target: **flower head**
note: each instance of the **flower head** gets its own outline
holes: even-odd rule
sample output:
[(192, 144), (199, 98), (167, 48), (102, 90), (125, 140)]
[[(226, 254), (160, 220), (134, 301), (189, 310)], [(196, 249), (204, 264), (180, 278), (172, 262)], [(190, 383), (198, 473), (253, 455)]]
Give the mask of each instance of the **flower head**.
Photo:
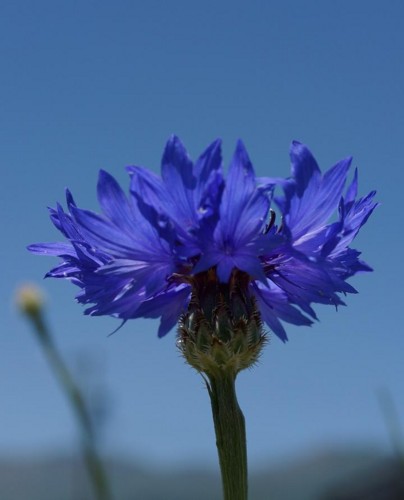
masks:
[[(307, 147), (297, 142), (291, 145), (292, 176), (286, 179), (257, 178), (243, 142), (238, 141), (226, 180), (223, 175), (220, 140), (213, 142), (193, 164), (178, 137), (172, 137), (167, 143), (163, 156), (160, 177), (141, 167), (127, 167), (132, 183), (127, 197), (114, 178), (104, 171), (100, 172), (97, 191), (102, 213), (98, 214), (78, 207), (69, 191), (66, 192), (67, 212), (59, 205), (50, 211), (51, 220), (64, 237), (64, 242), (29, 245), (30, 252), (61, 257), (61, 262), (45, 276), (68, 279), (81, 288), (76, 300), (87, 305), (86, 314), (115, 316), (124, 320), (141, 317), (160, 318), (159, 336), (163, 336), (180, 321), (183, 328), (190, 316), (199, 318), (199, 324), (193, 323), (193, 336), (204, 320), (214, 331), (224, 310), (231, 310), (231, 321), (245, 331), (249, 328), (242, 322), (254, 319), (257, 329), (254, 342), (262, 342), (259, 315), (282, 341), (288, 339), (282, 322), (309, 326), (316, 317), (313, 303), (343, 305), (340, 295), (356, 291), (345, 281), (357, 272), (372, 270), (358, 258), (360, 253), (348, 246), (376, 207), (374, 192), (357, 200), (357, 172), (345, 193), (344, 188), (351, 159), (342, 160), (323, 175)], [(273, 202), (280, 213), (281, 224), (276, 224)], [(330, 218), (338, 209), (338, 219), (330, 223)], [(225, 338), (216, 331), (212, 334), (226, 343)], [(284, 195), (274, 194), (281, 188)]]

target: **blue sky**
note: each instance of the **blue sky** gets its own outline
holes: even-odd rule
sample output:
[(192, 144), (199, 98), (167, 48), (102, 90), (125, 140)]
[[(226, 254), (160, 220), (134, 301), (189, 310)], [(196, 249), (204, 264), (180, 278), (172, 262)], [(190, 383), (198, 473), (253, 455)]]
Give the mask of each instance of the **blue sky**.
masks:
[(37, 1), (14, 1), (0, 5), (0, 143), (2, 243), (0, 250), (3, 265), (0, 292), (3, 326), (0, 337), (0, 454), (72, 449), (78, 441), (73, 419), (26, 324), (12, 305), (15, 288), (27, 281), (41, 285), (47, 297), (48, 314), (57, 342), (66, 358), (87, 385), (106, 393), (106, 416), (103, 435), (105, 449), (141, 459), (148, 463), (183, 464), (190, 460), (215, 466), (216, 455), (208, 396), (200, 378), (181, 360), (175, 347), (175, 332), (159, 341), (156, 322), (141, 320), (127, 323), (115, 336), (107, 336), (118, 324), (111, 318), (87, 318), (73, 299), (76, 289), (68, 283), (41, 279), (56, 261), (31, 255), (24, 248), (31, 242), (58, 240), (58, 235), (48, 219), (46, 207), (64, 199), (64, 188), (68, 186), (81, 207), (96, 209), (96, 184), (99, 168), (106, 169), (127, 187), (126, 164), (141, 164), (158, 171), (164, 143), (173, 132), (181, 137), (194, 159), (215, 137), (223, 138), (225, 163), (229, 160), (238, 137), (244, 140), (258, 175), (287, 176), (289, 172), (288, 146), (294, 138), (309, 145), (324, 170), (350, 154), (358, 168), (361, 194), (377, 188), (380, 206), (354, 244), (376, 271), (350, 280), (360, 293), (347, 298), (347, 309), (317, 308), (320, 321), (310, 328), (288, 327), (290, 342), (284, 345), (273, 336), (258, 368), (240, 375), (238, 382), (239, 399), (247, 420), (250, 459), (253, 464), (276, 460), (328, 446), (369, 444), (387, 450), (391, 447), (376, 395), (384, 388), (390, 391), (404, 426), (404, 342), (402, 322), (403, 245), (401, 204), (403, 183), (404, 83), (403, 3), (398, 1), (282, 1), (170, 1)]

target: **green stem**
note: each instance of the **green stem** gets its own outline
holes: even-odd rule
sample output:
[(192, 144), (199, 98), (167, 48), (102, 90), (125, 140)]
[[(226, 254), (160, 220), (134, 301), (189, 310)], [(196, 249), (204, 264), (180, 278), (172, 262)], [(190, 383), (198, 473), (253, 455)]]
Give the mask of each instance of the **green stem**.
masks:
[(84, 399), (78, 386), (74, 380), (53, 342), (40, 310), (37, 313), (28, 315), (34, 325), (35, 331), (43, 349), (45, 355), (60, 384), (64, 390), (77, 419), (81, 432), (82, 438), (83, 454), (95, 496), (99, 500), (111, 500), (112, 497), (106, 473), (97, 452), (95, 440), (95, 434), (91, 418), (88, 412)]
[(235, 376), (222, 370), (216, 377), (209, 375), (209, 382), (206, 381), (211, 401), (218, 453), (221, 472), (224, 496), (224, 500), (247, 500), (248, 483), (247, 482), (247, 458), (246, 441), (245, 420), (242, 412), (238, 404), (235, 389)]

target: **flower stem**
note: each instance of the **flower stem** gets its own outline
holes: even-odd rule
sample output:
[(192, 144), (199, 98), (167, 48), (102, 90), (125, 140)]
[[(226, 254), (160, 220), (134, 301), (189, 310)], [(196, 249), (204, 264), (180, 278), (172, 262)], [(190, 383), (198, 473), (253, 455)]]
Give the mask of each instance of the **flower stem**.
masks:
[(238, 404), (235, 389), (235, 375), (222, 370), (215, 376), (209, 375), (206, 382), (211, 400), (212, 411), (216, 436), (216, 442), (218, 450), (219, 460), (221, 470), (224, 500), (247, 500), (248, 483), (247, 480), (247, 458), (246, 441), (245, 420), (242, 412)]
[(81, 392), (53, 342), (52, 338), (49, 332), (41, 310), (26, 313), (33, 325), (36, 335), (42, 347), (44, 353), (58, 381), (64, 390), (77, 419), (81, 433), (82, 440), (83, 454), (95, 496), (96, 500), (111, 500), (112, 497), (107, 476), (100, 458), (97, 451), (94, 429), (90, 415)]

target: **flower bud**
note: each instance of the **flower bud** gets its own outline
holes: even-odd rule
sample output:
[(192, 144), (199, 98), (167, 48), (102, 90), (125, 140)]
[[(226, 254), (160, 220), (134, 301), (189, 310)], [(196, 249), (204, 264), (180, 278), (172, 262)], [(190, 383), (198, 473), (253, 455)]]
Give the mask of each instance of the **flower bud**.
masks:
[(198, 371), (214, 377), (224, 371), (235, 377), (238, 372), (255, 364), (266, 341), (261, 319), (253, 296), (248, 292), (249, 278), (247, 274), (236, 270), (232, 273), (229, 283), (225, 284), (218, 282), (214, 268), (207, 272), (198, 274), (192, 278), (192, 295), (188, 311), (180, 319), (178, 331), (178, 347), (188, 363)]
[(17, 305), (21, 312), (26, 315), (30, 317), (34, 317), (38, 315), (41, 311), (43, 306), (43, 296), (40, 290), (35, 286), (30, 284), (26, 284), (21, 287), (17, 292), (16, 299)]

